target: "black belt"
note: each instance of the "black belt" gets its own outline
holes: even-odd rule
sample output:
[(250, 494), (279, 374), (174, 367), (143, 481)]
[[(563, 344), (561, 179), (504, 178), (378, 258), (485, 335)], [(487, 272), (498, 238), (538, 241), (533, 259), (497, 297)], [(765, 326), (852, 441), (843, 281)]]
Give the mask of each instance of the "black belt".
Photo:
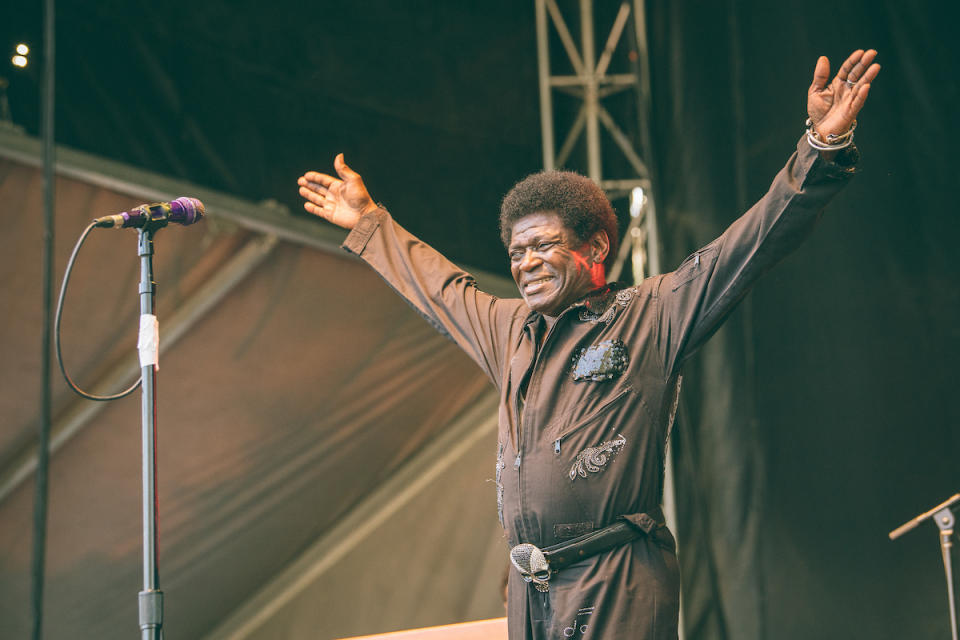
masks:
[(606, 527), (542, 549), (528, 543), (519, 544), (510, 550), (510, 560), (526, 582), (532, 582), (537, 589), (542, 592), (548, 591), (550, 578), (561, 570), (577, 562), (612, 549), (665, 526), (661, 512), (656, 511), (657, 519), (646, 513), (632, 514), (618, 517), (616, 522)]

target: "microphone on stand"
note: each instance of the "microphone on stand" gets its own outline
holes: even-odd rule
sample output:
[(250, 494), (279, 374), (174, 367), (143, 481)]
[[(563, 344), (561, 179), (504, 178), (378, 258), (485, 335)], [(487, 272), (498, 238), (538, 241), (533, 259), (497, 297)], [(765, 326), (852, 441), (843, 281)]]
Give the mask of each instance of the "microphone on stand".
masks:
[(180, 197), (172, 201), (141, 205), (129, 211), (94, 219), (94, 226), (105, 228), (142, 228), (149, 223), (164, 226), (169, 223), (174, 223), (186, 226), (194, 223), (204, 215), (204, 206), (198, 199), (187, 197)]

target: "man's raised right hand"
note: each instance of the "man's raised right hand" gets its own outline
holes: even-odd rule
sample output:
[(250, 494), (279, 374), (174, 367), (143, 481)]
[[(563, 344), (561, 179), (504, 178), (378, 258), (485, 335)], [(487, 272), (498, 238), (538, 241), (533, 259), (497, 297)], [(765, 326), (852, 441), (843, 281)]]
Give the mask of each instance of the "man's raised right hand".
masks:
[(299, 193), (306, 201), (303, 206), (307, 212), (321, 217), (339, 226), (349, 229), (353, 228), (361, 216), (378, 208), (368, 192), (360, 175), (347, 166), (342, 153), (337, 155), (334, 161), (334, 167), (339, 178), (313, 171), (308, 171), (298, 179)]

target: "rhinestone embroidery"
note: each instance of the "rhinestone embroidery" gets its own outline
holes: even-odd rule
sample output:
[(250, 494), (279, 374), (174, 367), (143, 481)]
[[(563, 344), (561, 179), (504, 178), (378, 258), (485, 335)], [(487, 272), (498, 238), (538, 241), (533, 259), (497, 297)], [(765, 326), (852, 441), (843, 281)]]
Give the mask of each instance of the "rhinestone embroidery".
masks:
[(618, 290), (612, 298), (609, 294), (600, 297), (595, 301), (591, 301), (585, 304), (584, 308), (579, 311), (579, 319), (584, 322), (590, 322), (594, 324), (604, 323), (609, 325), (615, 318), (617, 307), (626, 307), (636, 294), (636, 287)]
[(577, 633), (581, 638), (585, 635), (589, 627), (589, 617), (594, 613), (595, 607), (590, 605), (590, 607), (580, 608), (575, 616), (571, 626), (563, 628), (563, 636), (566, 638), (573, 638)]
[(615, 300), (620, 306), (625, 307), (634, 296), (636, 292), (636, 288), (629, 288), (618, 291), (616, 294)]
[(505, 467), (503, 456), (504, 445), (502, 443), (498, 443), (498, 448), (495, 477), (495, 483), (497, 495), (497, 504), (499, 521), (502, 527), (504, 526), (503, 509), (503, 485), (501, 481), (502, 472)]
[(604, 313), (599, 315), (585, 308), (580, 310), (579, 315), (579, 319), (584, 322), (590, 322), (594, 324), (604, 323), (609, 324), (611, 323), (615, 314), (615, 308), (612, 304)]
[(574, 354), (572, 376), (574, 381), (605, 381), (619, 377), (627, 368), (629, 364), (629, 356), (624, 342), (618, 339), (604, 341), (586, 348), (581, 349)]
[(626, 438), (622, 435), (618, 435), (616, 439), (602, 443), (595, 447), (588, 447), (579, 453), (570, 470), (569, 475), (572, 482), (579, 476), (584, 478), (588, 477), (588, 473), (597, 473), (601, 471), (618, 451), (626, 444)]

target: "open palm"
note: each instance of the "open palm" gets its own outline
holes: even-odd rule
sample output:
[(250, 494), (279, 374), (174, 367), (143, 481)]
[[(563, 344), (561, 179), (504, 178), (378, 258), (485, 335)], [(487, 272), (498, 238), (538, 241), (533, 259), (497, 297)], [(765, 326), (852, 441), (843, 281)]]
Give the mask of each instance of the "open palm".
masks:
[(818, 133), (824, 141), (829, 134), (841, 135), (849, 129), (866, 100), (872, 82), (880, 71), (880, 65), (872, 62), (878, 53), (872, 49), (865, 51), (861, 49), (852, 53), (843, 64), (833, 79), (829, 81), (830, 67), (829, 61), (824, 55), (818, 59), (815, 69), (813, 81), (808, 91), (808, 114)]
[(299, 191), (300, 195), (305, 198), (304, 209), (310, 213), (321, 217), (341, 227), (352, 229), (361, 216), (378, 208), (366, 188), (360, 175), (351, 169), (345, 162), (342, 154), (338, 154), (334, 161), (334, 167), (339, 177), (313, 171), (308, 171), (298, 179)]

